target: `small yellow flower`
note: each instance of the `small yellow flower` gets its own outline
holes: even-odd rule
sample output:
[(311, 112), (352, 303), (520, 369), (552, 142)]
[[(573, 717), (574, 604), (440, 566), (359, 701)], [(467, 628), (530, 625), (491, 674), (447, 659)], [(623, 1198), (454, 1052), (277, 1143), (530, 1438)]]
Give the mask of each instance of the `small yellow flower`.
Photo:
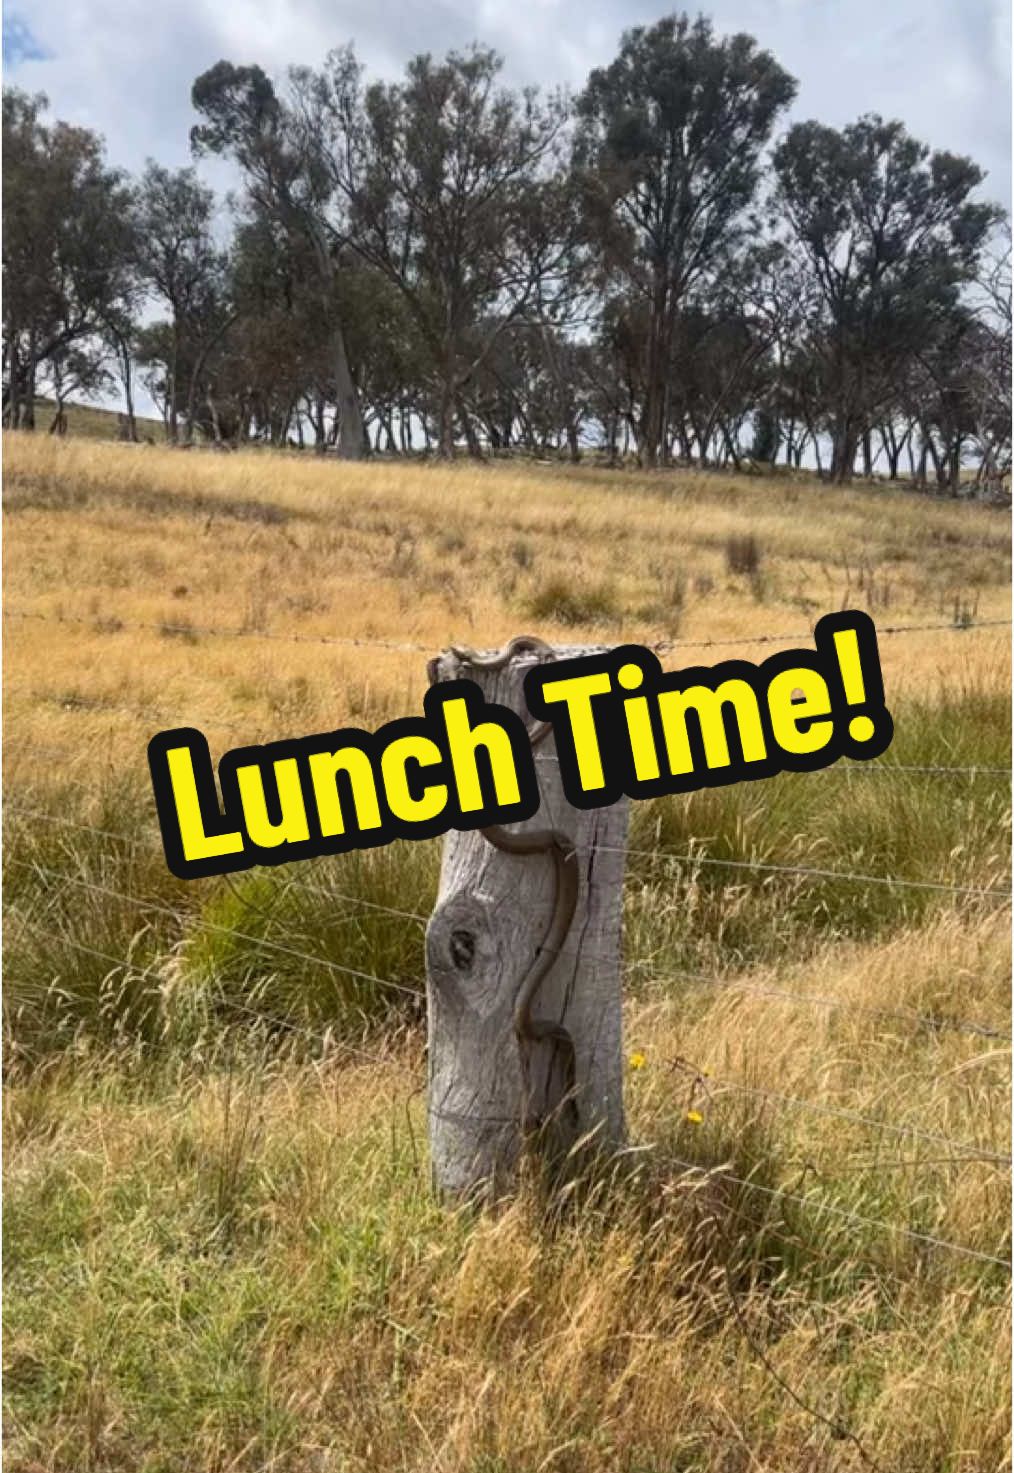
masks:
[(647, 1060), (643, 1052), (635, 1051), (630, 1054), (628, 1062), (631, 1069), (639, 1070), (645, 1067)]
[(698, 1111), (693, 1109), (687, 1111), (686, 1118), (688, 1122), (694, 1125), (700, 1125), (703, 1121), (703, 1115)]

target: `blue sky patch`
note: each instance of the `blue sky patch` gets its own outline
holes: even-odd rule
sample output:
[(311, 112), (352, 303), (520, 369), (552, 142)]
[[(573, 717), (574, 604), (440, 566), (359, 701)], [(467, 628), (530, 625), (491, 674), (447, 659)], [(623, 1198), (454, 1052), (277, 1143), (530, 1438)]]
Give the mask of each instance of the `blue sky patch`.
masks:
[(16, 67), (21, 61), (47, 59), (50, 55), (35, 37), (26, 22), (15, 13), (8, 13), (3, 16), (2, 29), (2, 57), (4, 67)]

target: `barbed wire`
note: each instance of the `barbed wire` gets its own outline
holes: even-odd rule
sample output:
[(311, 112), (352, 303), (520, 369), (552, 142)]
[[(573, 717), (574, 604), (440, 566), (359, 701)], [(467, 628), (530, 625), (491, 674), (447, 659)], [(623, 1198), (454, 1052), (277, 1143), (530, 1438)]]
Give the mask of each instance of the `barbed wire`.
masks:
[[(686, 640), (678, 638), (660, 641), (646, 646), (656, 653), (674, 652), (686, 648), (734, 647), (744, 645), (760, 645), (812, 639), (812, 629), (804, 633), (798, 632), (752, 636)], [(1011, 627), (1011, 619), (978, 619), (965, 623), (957, 621), (902, 625), (876, 625), (877, 637), (922, 632), (952, 632), (963, 633), (971, 630), (995, 627)]]
[[(776, 1199), (794, 1202), (810, 1210), (825, 1211), (854, 1225), (901, 1234), (912, 1241), (1010, 1270), (1009, 1260), (934, 1235), (847, 1210), (832, 1202), (820, 1201), (739, 1177), (722, 1168), (711, 1170), (673, 1157), (673, 1164), (689, 1172), (703, 1172)], [(807, 866), (630, 850), (633, 855), (691, 864), (702, 864), (822, 878), (844, 883), (882, 884), (1009, 900), (1010, 891), (935, 881), (906, 880), (899, 877), (850, 873)], [(429, 653), (429, 645), (367, 638), (317, 636), (161, 622), (109, 619), (106, 626), (153, 631), (166, 636), (249, 638), (328, 646), (378, 649), (401, 653)], [(849, 1120), (870, 1128), (971, 1151), (970, 1143), (766, 1089), (723, 1080), (723, 1087), (783, 1104)], [(417, 989), (231, 927), (218, 925), (198, 916), (193, 924), (416, 998)], [(943, 1027), (956, 1027), (991, 1037), (1007, 1037), (987, 1026), (853, 1004), (845, 1000), (750, 986), (749, 990), (802, 1002), (841, 1007)], [(180, 920), (180, 913), (173, 908), (16, 858), (14, 865)], [(649, 647), (657, 652), (773, 644), (810, 638), (810, 634), (789, 633), (738, 638), (660, 641)], [(884, 774), (894, 771), (940, 776), (1010, 777), (1010, 769), (890, 764), (877, 767), (871, 764), (843, 764), (839, 769)], [(928, 632), (968, 632), (973, 629), (1010, 626), (1010, 620), (993, 619), (964, 624), (958, 622), (878, 627), (878, 636)], [(4, 617), (101, 627), (103, 618), (5, 609)], [(317, 1031), (224, 998), (220, 999), (234, 1010), (321, 1040)], [(308, 884), (302, 886), (335, 899), (347, 900), (384, 913), (424, 922), (422, 916)], [(63, 942), (117, 966), (130, 964), (65, 935)], [(335, 1039), (337, 1047), (381, 1065), (393, 1061)], [(125, 707), (88, 708), (90, 712), (118, 710), (136, 717), (163, 722), (170, 718)], [(77, 824), (116, 841), (141, 842), (108, 830)], [(747, 985), (701, 975), (687, 979), (734, 987)], [(210, 721), (227, 729), (241, 730), (239, 724), (214, 716)], [(995, 1152), (978, 1152), (987, 1159), (1009, 1164), (1010, 1158)], [(59, 821), (55, 816), (22, 810), (22, 815)]]
[[(326, 646), (363, 647), (406, 653), (432, 653), (432, 646), (417, 643), (379, 639), (371, 637), (304, 635), (293, 632), (275, 632), (207, 625), (174, 624), (170, 621), (123, 620), (116, 615), (80, 615), (49, 611), (35, 611), (5, 608), (2, 617), (77, 625), (110, 630), (132, 629), (158, 633), (165, 636), (247, 638)], [(684, 640), (674, 639), (659, 641), (646, 646), (656, 653), (673, 652), (679, 649), (701, 649), (773, 644), (812, 639), (812, 630), (765, 635)], [(1011, 626), (1011, 619), (985, 619), (964, 623), (955, 621), (899, 625), (882, 625), (877, 628), (878, 637), (927, 632), (945, 632), (962, 633), (989, 628)]]
[(431, 646), (410, 642), (393, 641), (368, 637), (306, 635), (207, 625), (175, 624), (168, 620), (162, 621), (124, 620), (113, 614), (105, 615), (95, 614), (88, 616), (51, 612), (32, 611), (4, 608), (2, 617), (92, 627), (99, 632), (118, 632), (123, 629), (155, 632), (168, 637), (203, 637), (246, 638), (336, 647), (361, 647), (403, 653), (432, 653)]

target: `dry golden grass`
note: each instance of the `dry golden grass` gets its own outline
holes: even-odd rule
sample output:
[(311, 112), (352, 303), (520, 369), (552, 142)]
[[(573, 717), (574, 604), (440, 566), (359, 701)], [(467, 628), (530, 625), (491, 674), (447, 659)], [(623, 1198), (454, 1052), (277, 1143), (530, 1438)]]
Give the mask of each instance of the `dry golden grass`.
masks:
[[(419, 927), (369, 924), (337, 891), (425, 913), (435, 887), (435, 846), (400, 846), (312, 871), (306, 865), (242, 891), (173, 882), (161, 864), (143, 784), (145, 738), (160, 725), (192, 721), (217, 745), (387, 719), (419, 708), (426, 655), (453, 639), (492, 646), (523, 630), (573, 640), (678, 639), (672, 665), (711, 658), (679, 643), (806, 631), (819, 614), (848, 602), (888, 625), (1009, 617), (1009, 522), (1000, 513), (883, 491), (844, 491), (779, 482), (500, 466), (354, 466), (252, 453), (229, 456), (8, 436), (5, 445), (7, 610), (75, 620), (7, 619), (8, 979), (10, 1081), (6, 1093), (8, 1465), (18, 1473), (86, 1469), (461, 1473), (990, 1473), (1008, 1464), (1008, 1273), (1000, 1266), (929, 1244), (926, 1237), (1008, 1257), (1009, 1121), (1009, 911), (991, 899), (671, 866), (651, 854), (703, 851), (984, 886), (1005, 884), (1010, 796), (1002, 782), (810, 774), (637, 807), (627, 893), (628, 1048), (646, 1061), (627, 1076), (632, 1153), (566, 1203), (547, 1204), (529, 1183), (512, 1205), (485, 1217), (433, 1201), (428, 1185), (419, 1025), (380, 1017), (358, 1042), (377, 1062), (350, 1062), (339, 1045), (314, 1042), (339, 1013), (323, 978), (257, 948), (258, 910), (288, 945), (334, 950), (379, 976), (419, 977)], [(1009, 630), (885, 636), (881, 648), (899, 761), (1008, 765)], [(238, 1022), (211, 992), (292, 1014), (315, 1034), (283, 1047), (268, 1023)], [(17, 816), (26, 794), (35, 808), (111, 830), (109, 837)], [(753, 537), (761, 559), (756, 573), (730, 572), (730, 540)], [(312, 643), (323, 636), (411, 642), (413, 653)], [(245, 926), (251, 945), (200, 931), (208, 915)]]
[[(843, 606), (868, 607), (881, 623), (944, 623), (974, 607), (978, 619), (1009, 616), (1009, 529), (994, 510), (935, 502), (898, 491), (834, 491), (778, 482), (684, 475), (655, 478), (533, 467), (350, 466), (251, 452), (229, 456), (8, 435), (5, 445), (7, 608), (12, 613), (64, 614), (87, 622), (60, 626), (10, 618), (7, 627), (9, 715), (23, 744), (47, 742), (66, 750), (94, 738), (119, 757), (139, 751), (137, 726), (102, 708), (126, 705), (193, 721), (221, 741), (235, 722), (252, 736), (331, 728), (341, 720), (418, 709), (426, 654), (205, 635), (200, 630), (402, 641), (436, 651), (452, 640), (495, 646), (521, 630), (594, 641), (723, 640), (808, 631), (819, 614)], [(993, 684), (1008, 668), (1009, 637), (1002, 629), (978, 632), (972, 640), (932, 632), (883, 642), (885, 680), (893, 695), (941, 688), (957, 679)], [(726, 544), (746, 528), (755, 536), (763, 560), (754, 578), (727, 571)], [(708, 651), (689, 647), (684, 662), (708, 661)], [(722, 657), (765, 652), (732, 644)]]

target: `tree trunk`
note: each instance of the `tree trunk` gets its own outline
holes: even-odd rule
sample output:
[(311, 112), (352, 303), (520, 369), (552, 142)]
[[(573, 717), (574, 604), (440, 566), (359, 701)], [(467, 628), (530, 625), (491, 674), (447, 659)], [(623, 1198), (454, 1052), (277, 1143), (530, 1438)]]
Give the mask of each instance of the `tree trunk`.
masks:
[(187, 447), (193, 446), (196, 426), (196, 409), (199, 380), (200, 363), (194, 368), (188, 388), (185, 410), (186, 428), (185, 426), (184, 443)]
[(352, 461), (361, 460), (364, 456), (366, 445), (363, 421), (358, 393), (349, 366), (343, 331), (340, 324), (335, 324), (333, 331), (331, 348), (332, 370), (335, 381), (340, 424), (337, 445), (337, 451), (340, 458)]
[(168, 404), (167, 437), (169, 443), (176, 444), (178, 440), (178, 371), (180, 344), (180, 331), (175, 312), (172, 333), (172, 347), (168, 386), (169, 392)]
[(19, 420), (19, 428), (34, 431), (36, 424), (35, 416), (36, 410), (36, 380), (39, 349), (36, 334), (32, 333), (29, 339), (28, 350), (24, 363), (21, 376), (22, 380), (21, 409)]
[(832, 449), (831, 480), (837, 484), (843, 484), (852, 480), (855, 459), (859, 439), (858, 428), (852, 420), (846, 418), (836, 423)]
[(924, 440), (924, 451), (927, 450), (933, 462), (937, 486), (941, 487), (945, 484), (946, 478), (943, 459), (938, 453), (932, 434), (927, 433)]
[(580, 462), (581, 456), (578, 426), (575, 420), (571, 418), (567, 420), (566, 431), (569, 459), (571, 463), (576, 464)]
[(737, 473), (741, 470), (741, 459), (737, 446), (734, 432), (731, 432), (726, 421), (722, 420), (718, 424), (726, 449), (727, 455)]
[(210, 422), (212, 428), (213, 440), (216, 445), (223, 445), (223, 438), (220, 421), (212, 391), (210, 387), (206, 390), (205, 401), (208, 410)]
[[(784, 462), (787, 467), (793, 467), (794, 461), (796, 427), (794, 418), (789, 418), (785, 441), (785, 457)], [(773, 459), (777, 465), (777, 441)]]
[[(595, 1145), (606, 1151), (623, 1144), (620, 936), (624, 855), (629, 806), (626, 799), (611, 807), (586, 811), (573, 808), (564, 800), (551, 732), (536, 748), (536, 767), (542, 799), (539, 812), (512, 832), (551, 827), (566, 833), (577, 850), (581, 888), (569, 932), (532, 1002), (531, 1017), (562, 1023), (574, 1045), (574, 1090), (569, 1107), (563, 1051), (555, 1040), (518, 1038), (513, 1013), (518, 992), (545, 941), (556, 901), (555, 869), (550, 851), (521, 856), (504, 853), (478, 831), (449, 833), (445, 839), (438, 901), (427, 930), (429, 1125), (434, 1181), (441, 1192), (467, 1195), (484, 1189), (496, 1196), (511, 1183), (524, 1145), (523, 1119), (547, 1122), (535, 1140), (557, 1159), (580, 1137), (593, 1130)], [(537, 660), (533, 653), (517, 653), (501, 669), (484, 670), (447, 651), (434, 663), (437, 680), (475, 679), (489, 699), (525, 713), (522, 678)], [(570, 647), (557, 653), (570, 656), (588, 652)]]
[(124, 339), (119, 339), (118, 343), (120, 359), (121, 380), (123, 385), (126, 411), (126, 423), (127, 437), (131, 443), (137, 443), (137, 430), (133, 388), (132, 365), (131, 361), (130, 344)]
[(446, 367), (440, 389), (438, 437), (438, 455), (444, 459), (453, 459), (455, 455), (454, 412), (454, 393), (453, 372)]
[(455, 401), (458, 415), (462, 424), (469, 456), (475, 459), (482, 459), (482, 448), (476, 432), (472, 418), (461, 395), (457, 395)]
[(4, 412), (4, 423), (15, 429), (19, 427), (19, 391), (21, 371), (20, 358), (16, 333), (11, 334), (9, 382)]

